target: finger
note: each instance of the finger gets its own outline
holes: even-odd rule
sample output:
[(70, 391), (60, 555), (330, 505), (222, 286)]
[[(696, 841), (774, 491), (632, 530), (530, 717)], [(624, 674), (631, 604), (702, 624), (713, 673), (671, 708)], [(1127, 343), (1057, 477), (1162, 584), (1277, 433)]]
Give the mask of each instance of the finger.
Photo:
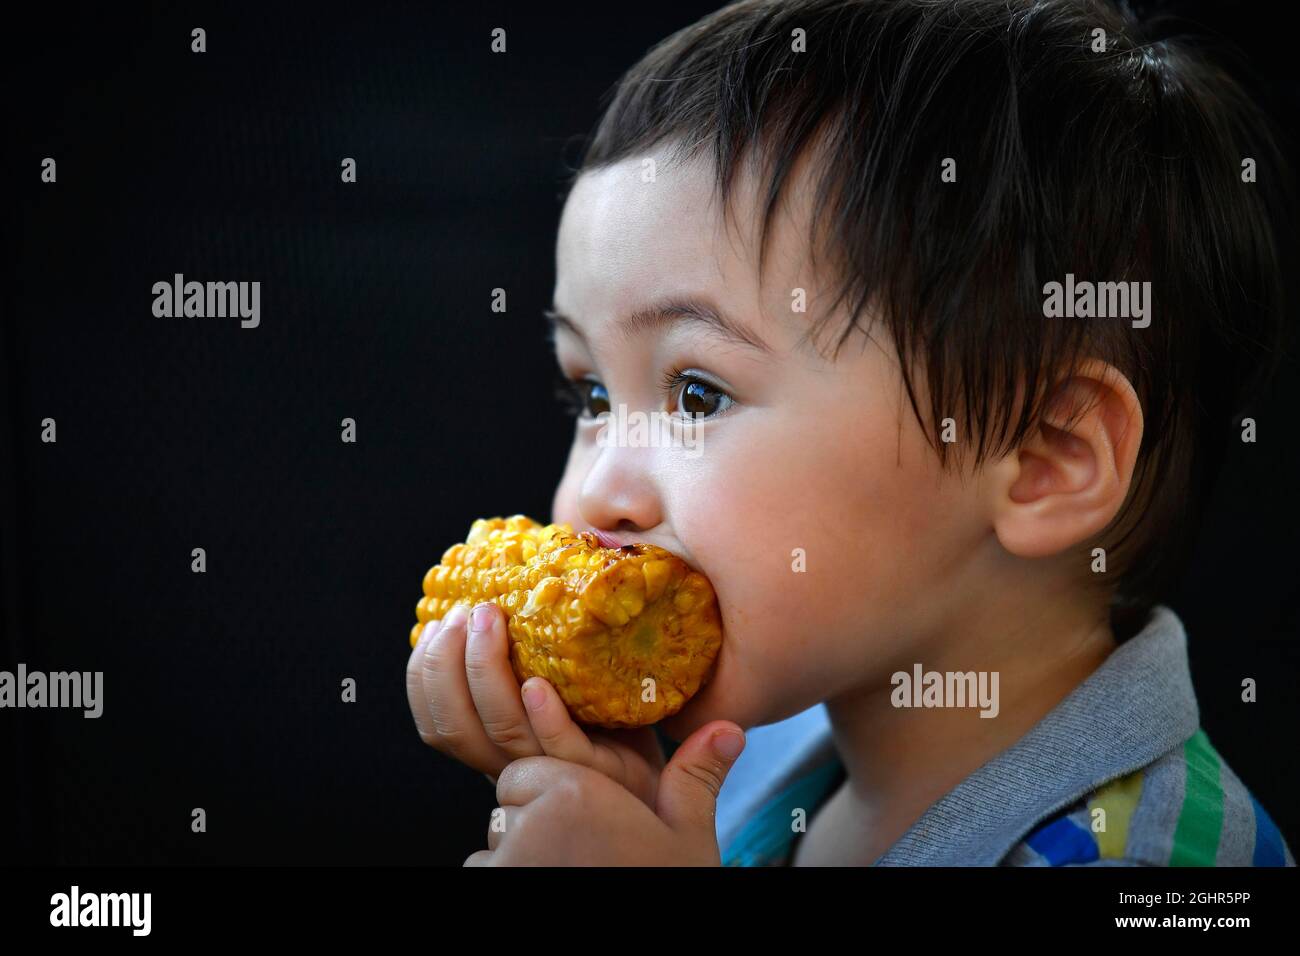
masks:
[(421, 665), (428, 641), (437, 634), (441, 627), (441, 620), (432, 620), (426, 624), (416, 645), (409, 655), (406, 670), (406, 687), (409, 706), (420, 736), (424, 744), (433, 745), (434, 729), (424, 688)]
[(666, 762), (661, 745), (651, 726), (632, 729), (616, 729), (594, 728), (586, 731), (596, 751), (609, 751), (618, 757), (624, 768), (623, 777), (619, 782), (639, 797), (652, 809), (656, 808), (657, 792), (661, 774)]
[(564, 784), (576, 774), (592, 773), (590, 769), (548, 756), (535, 756), (512, 761), (499, 773), (495, 798), (499, 806), (523, 806), (547, 792)]
[(468, 856), (462, 865), (463, 867), (480, 866), (488, 866), (492, 865), (493, 851), (487, 850), (480, 850)]
[(484, 602), (475, 607), (470, 616), (465, 655), (465, 672), (472, 701), (480, 722), (489, 740), (504, 753), (515, 759), (542, 754), (543, 750), (534, 734), (520, 698), (519, 683), (510, 665), (508, 641), (504, 616), (495, 604)]
[(713, 721), (698, 730), (682, 743), (664, 769), (657, 797), (657, 811), (659, 818), (677, 832), (693, 832), (703, 836), (714, 834), (717, 797), (724, 782), (745, 744), (743, 730), (732, 721)]
[(489, 850), (496, 850), (507, 834), (518, 821), (521, 808), (515, 806), (494, 808), (489, 821), (487, 842)]
[(586, 731), (595, 746), (625, 747), (637, 754), (651, 767), (657, 771), (662, 769), (666, 762), (663, 748), (653, 726), (622, 729), (593, 728)]
[(510, 759), (490, 740), (475, 710), (466, 680), (464, 659), (468, 608), (459, 604), (449, 611), (438, 634), (427, 643), (421, 667), (422, 680), (434, 734), (433, 746), (475, 769), (489, 773), (497, 773)]
[(621, 783), (625, 783), (628, 777), (628, 769), (618, 752), (608, 747), (597, 747), (583, 730), (576, 724), (555, 688), (544, 678), (532, 677), (521, 686), (520, 694), (532, 731), (546, 755), (592, 768)]

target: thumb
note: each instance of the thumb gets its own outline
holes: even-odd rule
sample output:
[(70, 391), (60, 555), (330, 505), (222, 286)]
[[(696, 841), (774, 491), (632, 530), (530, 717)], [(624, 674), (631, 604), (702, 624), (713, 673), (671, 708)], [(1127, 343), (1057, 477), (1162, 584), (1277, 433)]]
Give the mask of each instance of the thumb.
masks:
[(745, 744), (743, 730), (731, 721), (714, 721), (697, 730), (678, 747), (662, 773), (657, 795), (656, 813), (670, 828), (680, 831), (704, 831), (714, 836), (716, 801), (723, 782)]

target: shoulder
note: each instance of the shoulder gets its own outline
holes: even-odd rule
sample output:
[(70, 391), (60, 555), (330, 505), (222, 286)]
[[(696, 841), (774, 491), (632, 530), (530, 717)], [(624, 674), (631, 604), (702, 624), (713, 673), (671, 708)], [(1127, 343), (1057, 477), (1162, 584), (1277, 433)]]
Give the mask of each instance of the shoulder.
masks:
[(1098, 785), (1083, 797), (1040, 820), (1003, 859), (1003, 865), (1024, 866), (1296, 866), (1294, 856), (1270, 815), (1214, 748), (1203, 729), (1198, 729), (1192, 736), (1145, 767)]

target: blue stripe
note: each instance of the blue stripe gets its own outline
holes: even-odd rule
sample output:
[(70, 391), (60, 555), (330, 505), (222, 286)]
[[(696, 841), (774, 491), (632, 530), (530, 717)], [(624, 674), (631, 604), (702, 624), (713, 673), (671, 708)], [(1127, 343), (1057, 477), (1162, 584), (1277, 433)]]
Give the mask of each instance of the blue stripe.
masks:
[(1046, 824), (1029, 835), (1025, 841), (1031, 848), (1044, 857), (1050, 866), (1092, 862), (1099, 858), (1099, 847), (1092, 835), (1067, 817), (1061, 817)]
[(1252, 794), (1251, 799), (1255, 814), (1256, 836), (1252, 862), (1252, 866), (1268, 866), (1272, 867), (1285, 866), (1285, 858), (1280, 834), (1276, 826), (1264, 808)]
[(806, 822), (827, 795), (827, 791), (837, 778), (842, 766), (838, 758), (833, 758), (795, 781), (767, 802), (741, 830), (721, 855), (721, 861), (723, 866), (767, 866), (783, 858), (795, 836), (791, 826), (793, 810), (801, 807), (806, 813)]

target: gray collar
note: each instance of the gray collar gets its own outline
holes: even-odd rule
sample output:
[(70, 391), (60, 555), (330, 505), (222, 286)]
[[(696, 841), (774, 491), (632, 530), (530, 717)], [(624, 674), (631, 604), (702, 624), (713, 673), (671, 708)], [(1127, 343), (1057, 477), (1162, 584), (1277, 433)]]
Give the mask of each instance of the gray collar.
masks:
[(1064, 808), (1105, 783), (1144, 767), (1191, 737), (1199, 727), (1199, 713), (1190, 675), (1183, 624), (1170, 608), (1157, 605), (1144, 628), (1112, 652), (1108, 658), (1018, 742), (980, 767), (932, 806), (874, 865), (994, 866), (1041, 820)]

